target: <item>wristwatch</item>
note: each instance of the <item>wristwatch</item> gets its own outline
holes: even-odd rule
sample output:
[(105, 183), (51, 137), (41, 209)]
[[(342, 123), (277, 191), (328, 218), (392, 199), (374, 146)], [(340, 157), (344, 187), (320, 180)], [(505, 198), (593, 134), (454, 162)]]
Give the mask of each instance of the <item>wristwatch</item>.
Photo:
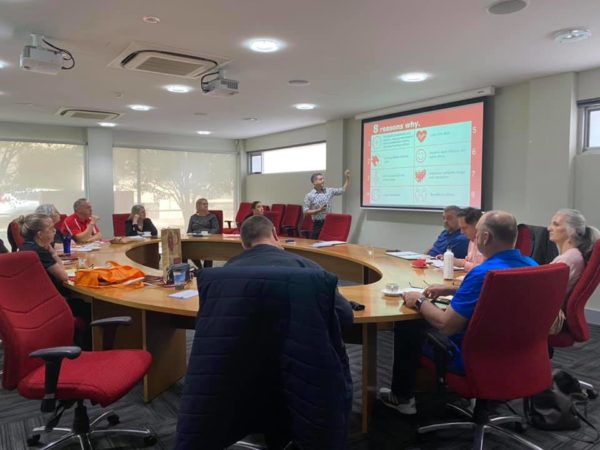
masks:
[(418, 312), (421, 308), (423, 303), (427, 301), (427, 298), (423, 296), (420, 296), (416, 301), (415, 306)]

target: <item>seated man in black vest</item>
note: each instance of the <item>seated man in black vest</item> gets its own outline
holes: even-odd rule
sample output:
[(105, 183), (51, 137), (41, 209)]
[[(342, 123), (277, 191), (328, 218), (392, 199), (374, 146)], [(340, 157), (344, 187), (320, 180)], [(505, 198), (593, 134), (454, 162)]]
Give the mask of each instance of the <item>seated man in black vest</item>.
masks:
[[(276, 231), (272, 222), (264, 216), (252, 216), (244, 221), (241, 228), (241, 240), (245, 251), (229, 260), (225, 266), (267, 266), (280, 267), (284, 266), (295, 267), (300, 267), (324, 270), (316, 263), (306, 258), (284, 250), (280, 244)], [(350, 303), (336, 290), (335, 309), (341, 326), (346, 327), (351, 325), (353, 321), (353, 313)]]

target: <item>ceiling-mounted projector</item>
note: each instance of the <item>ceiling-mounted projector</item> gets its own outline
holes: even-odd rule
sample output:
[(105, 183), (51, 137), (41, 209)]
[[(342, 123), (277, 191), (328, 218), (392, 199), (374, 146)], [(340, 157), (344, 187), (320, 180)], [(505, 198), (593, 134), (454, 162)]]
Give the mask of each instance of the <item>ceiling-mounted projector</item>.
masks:
[(204, 94), (217, 97), (225, 97), (234, 95), (239, 93), (239, 82), (236, 80), (228, 79), (224, 78), (222, 72), (220, 71), (214, 75), (218, 77), (206, 82), (202, 81), (202, 90)]
[(43, 36), (32, 34), (32, 40), (31, 44), (24, 47), (20, 56), (20, 68), (28, 71), (55, 75), (63, 69), (64, 61), (63, 52), (42, 46)]

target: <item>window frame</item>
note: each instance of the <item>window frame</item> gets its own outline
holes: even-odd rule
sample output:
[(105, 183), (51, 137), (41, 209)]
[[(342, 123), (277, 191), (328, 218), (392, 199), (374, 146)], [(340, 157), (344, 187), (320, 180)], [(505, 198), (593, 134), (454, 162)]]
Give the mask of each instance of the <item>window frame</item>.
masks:
[(600, 146), (589, 146), (590, 130), (590, 116), (592, 112), (600, 112), (600, 99), (595, 99), (581, 102), (578, 102), (579, 137), (579, 146), (581, 153), (600, 153)]
[[(264, 173), (264, 154), (268, 152), (302, 147), (319, 144), (324, 144), (326, 155), (327, 155), (327, 140), (318, 140), (309, 142), (265, 149), (247, 152), (247, 169), (248, 175), (259, 175), (280, 174), (295, 173), (315, 171), (326, 171), (326, 168), (318, 168), (299, 171)], [(253, 171), (252, 158), (260, 155), (261, 161), (261, 171)]]

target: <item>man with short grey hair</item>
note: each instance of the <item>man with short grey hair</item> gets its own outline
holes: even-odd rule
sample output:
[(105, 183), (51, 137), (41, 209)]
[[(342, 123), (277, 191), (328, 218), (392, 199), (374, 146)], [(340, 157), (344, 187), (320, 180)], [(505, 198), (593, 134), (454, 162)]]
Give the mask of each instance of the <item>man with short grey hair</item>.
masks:
[(85, 198), (80, 198), (73, 203), (74, 213), (66, 218), (63, 224), (62, 231), (63, 235), (70, 236), (79, 244), (83, 244), (97, 241), (102, 239), (102, 235), (97, 225), (98, 218), (92, 215), (92, 207), (90, 202)]
[[(263, 216), (251, 216), (243, 222), (240, 233), (244, 252), (230, 259), (224, 266), (248, 266), (299, 267), (324, 270), (320, 265), (299, 255), (284, 250), (281, 245), (274, 226), (270, 220)], [(336, 290), (335, 303), (335, 310), (342, 327), (350, 326), (353, 321), (353, 314), (352, 309), (348, 301)]]
[[(448, 371), (461, 374), (465, 373), (461, 346), (469, 322), (474, 313), (487, 273), (492, 270), (537, 266), (536, 262), (529, 257), (522, 256), (519, 250), (514, 249), (517, 233), (517, 224), (513, 215), (507, 212), (495, 210), (485, 213), (477, 223), (476, 243), (485, 261), (468, 272), (456, 293), (451, 285), (446, 292), (438, 288), (435, 293), (426, 289), (422, 292), (407, 292), (402, 295), (405, 306), (419, 310), (424, 321), (407, 321), (407, 323), (396, 323), (394, 329), (394, 354), (393, 371), (391, 388), (380, 388), (380, 399), (387, 406), (403, 414), (417, 414), (414, 395), (419, 358), (422, 352), (432, 358), (432, 351), (426, 346), (422, 346), (424, 338), (425, 324), (439, 331), (448, 338), (453, 347), (453, 355), (448, 362)], [(437, 307), (430, 300), (440, 295), (445, 295), (455, 293), (446, 310)]]
[(435, 257), (444, 253), (447, 249), (451, 250), (456, 258), (464, 259), (467, 254), (468, 250), (469, 239), (461, 233), (458, 220), (458, 213), (462, 210), (457, 206), (451, 205), (444, 208), (442, 217), (444, 229), (438, 236), (431, 248), (426, 253), (430, 256)]
[(327, 213), (331, 212), (331, 200), (333, 196), (342, 195), (348, 187), (350, 175), (350, 170), (344, 171), (345, 180), (342, 188), (326, 188), (324, 184), (324, 178), (323, 174), (318, 172), (311, 175), (311, 182), (314, 188), (305, 196), (303, 210), (304, 214), (312, 216), (313, 228), (311, 238), (317, 240), (322, 227)]

